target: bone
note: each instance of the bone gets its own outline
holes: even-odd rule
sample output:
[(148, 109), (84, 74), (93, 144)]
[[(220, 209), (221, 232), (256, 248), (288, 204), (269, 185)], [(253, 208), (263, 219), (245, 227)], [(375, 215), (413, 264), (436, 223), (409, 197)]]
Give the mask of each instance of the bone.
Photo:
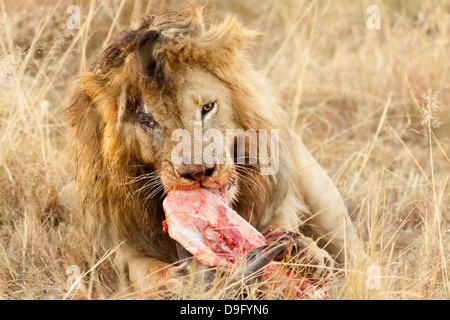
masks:
[(255, 249), (251, 251), (247, 254), (248, 263), (245, 267), (243, 271), (236, 276), (234, 280), (244, 279), (246, 285), (250, 285), (260, 277), (264, 268), (278, 255), (284, 250), (288, 243), (284, 242), (279, 244), (260, 255), (259, 254), (267, 247), (260, 247)]
[(176, 241), (176, 246), (178, 258), (181, 261), (187, 261), (188, 259), (193, 257), (191, 253), (190, 253), (182, 246), (177, 242)]
[(176, 242), (176, 246), (178, 258), (181, 263), (186, 263), (187, 267), (186, 270), (195, 270), (195, 282), (203, 281), (204, 288), (205, 292), (209, 290), (214, 279), (216, 274), (215, 270), (200, 262), (194, 258), (192, 254), (187, 251), (183, 246)]

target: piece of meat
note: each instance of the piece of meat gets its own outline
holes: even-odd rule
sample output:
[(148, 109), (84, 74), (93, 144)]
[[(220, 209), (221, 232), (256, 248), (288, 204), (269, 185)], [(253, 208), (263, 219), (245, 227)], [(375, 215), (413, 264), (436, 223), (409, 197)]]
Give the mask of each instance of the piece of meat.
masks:
[(231, 208), (227, 204), (223, 198), (203, 188), (186, 191), (175, 190), (169, 193), (163, 203), (166, 216), (165, 227), (170, 237), (178, 242), (198, 260), (211, 267), (231, 267), (237, 257), (255, 248), (264, 246), (268, 243), (264, 237)]
[[(267, 239), (245, 220), (226, 203), (226, 196), (219, 192), (212, 192), (207, 189), (200, 188), (195, 190), (183, 191), (177, 190), (169, 192), (163, 203), (166, 219), (163, 223), (163, 232), (168, 232), (170, 237), (176, 241), (202, 263), (211, 267), (223, 267), (231, 269), (238, 257), (243, 257), (253, 249), (263, 247), (269, 244)], [(280, 269), (278, 264), (271, 262), (264, 269), (262, 273), (262, 279), (273, 286), (280, 282), (275, 279), (292, 284), (294, 288), (295, 296), (300, 299), (304, 298), (327, 299), (327, 294), (323, 286), (310, 283), (307, 279), (284, 268)]]

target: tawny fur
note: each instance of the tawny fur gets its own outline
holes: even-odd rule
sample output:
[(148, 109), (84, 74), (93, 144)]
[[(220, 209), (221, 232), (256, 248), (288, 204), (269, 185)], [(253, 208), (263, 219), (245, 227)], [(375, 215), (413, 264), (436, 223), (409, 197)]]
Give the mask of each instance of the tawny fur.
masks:
[[(174, 176), (167, 167), (173, 145), (170, 133), (175, 129), (192, 124), (197, 104), (206, 103), (201, 97), (219, 97), (220, 103), (212, 125), (221, 129), (280, 129), (279, 172), (274, 175), (260, 175), (257, 165), (247, 167), (237, 179), (237, 189), (233, 205), (237, 212), (260, 230), (268, 226), (291, 231), (308, 230), (311, 237), (332, 254), (340, 259), (353, 248), (356, 238), (344, 204), (335, 186), (306, 149), (295, 133), (288, 129), (289, 118), (278, 104), (270, 86), (253, 68), (245, 52), (248, 40), (257, 34), (243, 27), (232, 16), (216, 24), (205, 24), (201, 9), (191, 8), (180, 12), (169, 11), (156, 16), (143, 16), (134, 29), (120, 33), (115, 39), (93, 62), (90, 68), (81, 75), (68, 109), (68, 113), (75, 165), (76, 189), (87, 234), (109, 249), (123, 242), (117, 255), (123, 269), (128, 269), (130, 279), (135, 282), (144, 279), (155, 282), (174, 275), (171, 268), (165, 268), (163, 272), (154, 272), (177, 260), (175, 244), (162, 229), (164, 190)], [(141, 99), (145, 101), (159, 126), (153, 131), (144, 131), (136, 120), (136, 106)], [(234, 168), (222, 167), (224, 176)]]

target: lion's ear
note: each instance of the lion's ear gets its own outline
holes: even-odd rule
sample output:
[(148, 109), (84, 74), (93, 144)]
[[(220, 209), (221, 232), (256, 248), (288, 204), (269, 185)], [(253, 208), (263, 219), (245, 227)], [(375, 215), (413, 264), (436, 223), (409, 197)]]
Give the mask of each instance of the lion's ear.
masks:
[(236, 16), (228, 16), (222, 21), (215, 24), (204, 26), (202, 31), (192, 39), (187, 39), (183, 42), (179, 42), (185, 46), (183, 47), (180, 45), (178, 49), (180, 60), (189, 61), (202, 61), (208, 69), (217, 70), (222, 68), (227, 65), (232, 64), (236, 57), (240, 52), (244, 51), (252, 38), (256, 37), (259, 33), (242, 26), (237, 20)]
[(203, 33), (202, 38), (204, 43), (209, 43), (219, 51), (227, 50), (233, 54), (245, 48), (249, 41), (259, 35), (259, 32), (246, 28), (238, 21), (236, 16), (227, 16), (223, 21), (217, 24), (210, 26), (210, 28)]
[(160, 33), (156, 30), (145, 30), (140, 36), (138, 40), (138, 44), (136, 49), (137, 61), (141, 69), (142, 76), (151, 80), (157, 80), (157, 82), (161, 84), (165, 83), (164, 69), (165, 63), (163, 54), (155, 54), (155, 46), (157, 41), (160, 37)]
[(100, 71), (105, 74), (109, 72), (114, 69), (120, 68), (124, 63), (126, 58), (131, 52), (135, 50), (139, 37), (142, 31), (138, 30), (131, 30), (129, 31), (124, 31), (118, 34), (110, 45), (100, 54), (98, 59), (96, 59), (94, 68), (98, 71)]
[(142, 17), (137, 29), (133, 30), (124, 31), (118, 34), (113, 41), (99, 56), (95, 61), (93, 67), (94, 73), (100, 73), (105, 75), (116, 69), (121, 68), (125, 63), (127, 57), (132, 53), (136, 54), (136, 59), (141, 73), (144, 78), (156, 79), (159, 83), (164, 81), (163, 73), (164, 63), (163, 54), (158, 57), (154, 55), (154, 49), (156, 42), (160, 36), (159, 31), (152, 29), (146, 29), (154, 18), (150, 16), (145, 20)]

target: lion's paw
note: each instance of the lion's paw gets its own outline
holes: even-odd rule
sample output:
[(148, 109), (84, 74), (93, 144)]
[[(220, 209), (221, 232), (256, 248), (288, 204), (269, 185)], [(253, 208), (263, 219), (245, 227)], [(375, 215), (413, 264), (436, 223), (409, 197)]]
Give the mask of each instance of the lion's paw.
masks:
[(286, 242), (287, 244), (285, 248), (274, 260), (288, 262), (291, 268), (310, 279), (323, 279), (331, 274), (334, 266), (334, 259), (324, 250), (319, 248), (313, 240), (299, 233), (290, 231), (281, 231), (270, 228), (266, 228), (262, 233), (269, 242), (279, 243)]

